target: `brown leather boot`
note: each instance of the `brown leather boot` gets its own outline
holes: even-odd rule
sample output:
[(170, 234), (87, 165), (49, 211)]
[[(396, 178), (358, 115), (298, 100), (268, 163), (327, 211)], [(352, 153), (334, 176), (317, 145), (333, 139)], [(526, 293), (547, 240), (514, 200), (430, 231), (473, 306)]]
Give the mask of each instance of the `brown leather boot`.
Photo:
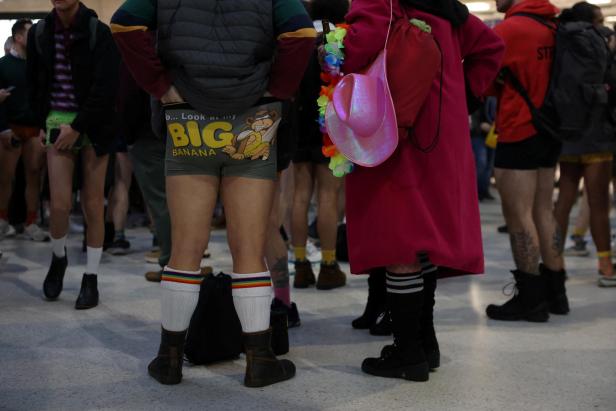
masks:
[(326, 265), (322, 264), (320, 270), (317, 283), (316, 288), (320, 290), (328, 290), (345, 286), (346, 284), (346, 274), (340, 270), (339, 265), (336, 263), (331, 265)]
[(148, 374), (162, 384), (169, 385), (179, 384), (182, 379), (183, 353), (185, 340), (187, 332), (176, 332), (168, 331), (161, 327), (161, 341), (159, 351), (157, 357), (148, 365)]
[(278, 360), (272, 351), (271, 344), (271, 339), (272, 331), (271, 328), (265, 331), (254, 333), (243, 333), (245, 347), (247, 364), (245, 378), (244, 382), (247, 387), (262, 387), (270, 385), (290, 379), (295, 376), (296, 369), (294, 364), (288, 360)]
[(157, 270), (155, 271), (149, 271), (145, 273), (145, 277), (147, 281), (152, 282), (161, 282), (162, 274), (162, 270)]
[(312, 265), (310, 261), (306, 260), (304, 261), (299, 261), (295, 262), (295, 267), (294, 288), (307, 288), (311, 285), (315, 285), (316, 281), (315, 275), (312, 269)]

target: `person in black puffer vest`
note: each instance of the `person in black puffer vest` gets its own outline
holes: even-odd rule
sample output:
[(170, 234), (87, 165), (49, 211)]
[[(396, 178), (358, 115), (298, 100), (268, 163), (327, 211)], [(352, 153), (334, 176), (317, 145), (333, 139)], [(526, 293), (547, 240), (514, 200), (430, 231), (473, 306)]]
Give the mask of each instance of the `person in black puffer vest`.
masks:
[[(242, 326), (247, 359), (245, 386), (262, 387), (292, 378), (296, 369), (289, 360), (277, 360), (271, 349), (270, 307), (271, 297), (271, 278), (264, 261), (264, 247), (277, 174), (277, 153), (276, 134), (282, 115), (281, 101), (291, 98), (298, 87), (313, 47), (316, 34), (299, 0), (208, 2), (198, 0), (126, 0), (112, 18), (112, 29), (127, 66), (140, 86), (163, 104), (168, 136), (166, 157), (167, 195), (172, 225), (172, 256), (162, 275), (162, 336), (158, 355), (148, 367), (149, 374), (162, 384), (178, 384), (182, 378), (182, 355), (188, 326), (197, 302), (203, 276), (199, 268), (203, 250), (207, 247), (213, 211), (220, 191), (224, 203), (229, 243), (233, 260), (232, 286), (234, 304)], [(155, 30), (157, 34), (156, 46), (147, 32)]]

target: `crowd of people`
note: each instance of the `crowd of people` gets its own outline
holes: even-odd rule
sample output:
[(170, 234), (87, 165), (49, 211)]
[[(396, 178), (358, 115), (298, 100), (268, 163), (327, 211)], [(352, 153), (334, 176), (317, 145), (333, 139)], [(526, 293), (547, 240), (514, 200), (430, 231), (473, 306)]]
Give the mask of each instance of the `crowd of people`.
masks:
[[(588, 255), (584, 236), (588, 226), (597, 249), (599, 286), (616, 286), (611, 250), (610, 191), (616, 136), (614, 109), (616, 100), (615, 33), (604, 25), (600, 7), (583, 2), (561, 12), (547, 0), (495, 0), (505, 19), (491, 29), (457, 0), (296, 0), (205, 2), (198, 0), (126, 0), (114, 15), (109, 26), (79, 0), (52, 0), (53, 10), (41, 21), (19, 20), (14, 24), (6, 55), (0, 61), (0, 239), (18, 234), (30, 241), (50, 242), (50, 265), (41, 287), (49, 302), (59, 298), (69, 260), (66, 247), (71, 215), (79, 203), (84, 222), (84, 246), (87, 262), (75, 309), (91, 309), (98, 305), (101, 254), (124, 255), (132, 249), (125, 233), (134, 176), (158, 246), (147, 258), (161, 267), (146, 273), (146, 279), (161, 285), (161, 335), (159, 351), (147, 369), (160, 384), (180, 384), (187, 333), (205, 279), (214, 269), (203, 265), (212, 229), (222, 212), (233, 266), (229, 274), (234, 308), (240, 321), (247, 364), (245, 386), (260, 387), (291, 379), (297, 370), (290, 360), (277, 358), (272, 349), (271, 313), (283, 313), (288, 327), (301, 326), (299, 309), (292, 301), (289, 262), (294, 264), (293, 287), (331, 290), (346, 286), (347, 277), (337, 258), (348, 258), (351, 274), (368, 274), (368, 296), (365, 311), (351, 326), (395, 339), (375, 357), (364, 359), (361, 370), (370, 375), (424, 382), (440, 364), (440, 349), (433, 322), (438, 279), (484, 272), (479, 201), (492, 201), (491, 181), (494, 176), (511, 242), (516, 292), (505, 304), (487, 306), (486, 313), (492, 320), (546, 322), (550, 314), (565, 315), (571, 310), (566, 291), (565, 255)], [(566, 45), (584, 39), (597, 82), (588, 82), (589, 73), (562, 72), (571, 52)], [(563, 109), (589, 115), (567, 128), (559, 94), (569, 91), (556, 79), (579, 78), (580, 100)], [(434, 73), (421, 86), (412, 83), (421, 69), (403, 64), (416, 46), (434, 52)], [(313, 205), (321, 259), (317, 276), (309, 255), (310, 209)], [(584, 180), (584, 197), (571, 248), (564, 250), (570, 215)], [(355, 162), (343, 179), (334, 172), (331, 146)], [(326, 68), (338, 67), (342, 74), (331, 92), (323, 83), (333, 79)], [(25, 216), (10, 210), (10, 201), (23, 201)], [(426, 89), (416, 108), (417, 93), (408, 86)], [(22, 163), (24, 181), (15, 178)], [(431, 59), (421, 55), (425, 71)], [(320, 108), (322, 97), (334, 102)], [(558, 126), (546, 120), (561, 117)]]

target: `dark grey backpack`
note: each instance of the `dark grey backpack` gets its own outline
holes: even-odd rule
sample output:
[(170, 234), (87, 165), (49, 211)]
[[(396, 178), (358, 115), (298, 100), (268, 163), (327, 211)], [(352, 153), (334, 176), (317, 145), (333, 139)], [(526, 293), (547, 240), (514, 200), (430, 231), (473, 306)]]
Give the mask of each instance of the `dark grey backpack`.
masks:
[(555, 44), (550, 81), (542, 107), (535, 107), (519, 80), (506, 68), (505, 73), (511, 84), (524, 99), (529, 107), (533, 118), (533, 124), (538, 132), (564, 142), (580, 140), (586, 136), (606, 140), (614, 139), (614, 130), (609, 113), (608, 94), (606, 83), (610, 54), (605, 39), (592, 24), (583, 22), (556, 23), (532, 14), (518, 13), (513, 15), (528, 17), (548, 27), (555, 32)]

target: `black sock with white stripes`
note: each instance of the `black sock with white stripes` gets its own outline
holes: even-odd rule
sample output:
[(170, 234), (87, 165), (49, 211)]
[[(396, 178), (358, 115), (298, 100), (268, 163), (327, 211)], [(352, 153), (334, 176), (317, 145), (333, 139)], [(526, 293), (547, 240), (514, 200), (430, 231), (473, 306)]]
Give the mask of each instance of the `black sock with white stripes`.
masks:
[(423, 275), (423, 271), (415, 273), (392, 273), (388, 271), (386, 274), (386, 281), (387, 293), (396, 294), (411, 294), (423, 291), (424, 284)]

